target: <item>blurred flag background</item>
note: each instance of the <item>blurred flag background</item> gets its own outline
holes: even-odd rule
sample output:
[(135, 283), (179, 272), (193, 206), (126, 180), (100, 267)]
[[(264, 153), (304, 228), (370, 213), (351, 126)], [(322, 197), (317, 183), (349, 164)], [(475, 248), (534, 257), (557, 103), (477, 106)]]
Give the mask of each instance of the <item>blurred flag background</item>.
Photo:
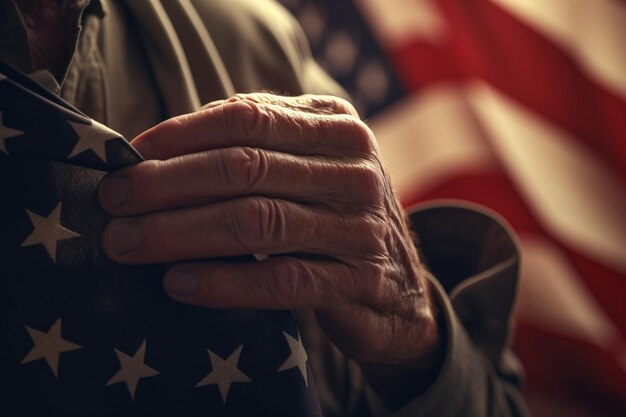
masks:
[(626, 416), (626, 0), (280, 0), (301, 22), (318, 61), (346, 88), (375, 131), (395, 186), (406, 206), (434, 199), (463, 199), (481, 204), (503, 215), (519, 234), (523, 259), (514, 345), (528, 372), (525, 394), (534, 417)]

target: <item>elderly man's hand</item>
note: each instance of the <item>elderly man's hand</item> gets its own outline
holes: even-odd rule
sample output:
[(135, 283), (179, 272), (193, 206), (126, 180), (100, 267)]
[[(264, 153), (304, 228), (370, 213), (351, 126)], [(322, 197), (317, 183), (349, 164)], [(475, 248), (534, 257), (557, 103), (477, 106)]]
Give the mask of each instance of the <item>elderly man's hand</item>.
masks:
[[(183, 303), (218, 308), (313, 309), (323, 330), (343, 352), (360, 362), (375, 385), (391, 388), (408, 373), (433, 372), (439, 348), (438, 332), (428, 286), (402, 212), (394, 196), (387, 173), (382, 166), (372, 132), (356, 116), (354, 108), (341, 99), (320, 96), (282, 97), (266, 94), (252, 94), (212, 103), (200, 111), (168, 120), (137, 137), (132, 143), (148, 161), (107, 175), (98, 193), (103, 208), (117, 217), (108, 224), (103, 237), (104, 250), (112, 260), (125, 264), (174, 263), (164, 277), (164, 287), (171, 297)], [(238, 263), (211, 259), (252, 253), (271, 255), (261, 262)]]

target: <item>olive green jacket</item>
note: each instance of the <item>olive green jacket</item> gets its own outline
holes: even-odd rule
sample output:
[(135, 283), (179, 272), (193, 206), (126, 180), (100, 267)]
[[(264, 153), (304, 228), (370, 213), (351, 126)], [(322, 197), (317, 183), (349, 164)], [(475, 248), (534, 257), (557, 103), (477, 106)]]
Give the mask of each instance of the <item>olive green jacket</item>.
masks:
[[(48, 71), (39, 71), (31, 75), (95, 119), (112, 127), (130, 138), (168, 117), (197, 110), (202, 104), (241, 92), (264, 90), (293, 95), (305, 93), (345, 95), (313, 60), (303, 33), (292, 17), (271, 0), (94, 0), (82, 17), (82, 32), (78, 24), (83, 8), (80, 0), (64, 0), (74, 13), (69, 13), (68, 67), (63, 79), (55, 80)], [(446, 345), (443, 365), (433, 385), (399, 410), (391, 410), (368, 386), (357, 365), (344, 356), (326, 340), (309, 313), (297, 313), (326, 416), (518, 416), (527, 414), (519, 393), (521, 369), (509, 348), (510, 317), (514, 302), (519, 264), (518, 250), (510, 231), (492, 214), (459, 204), (431, 205), (413, 210), (409, 216), (420, 239), (420, 249), (430, 272)], [(33, 72), (24, 25), (12, 0), (0, 0), (4, 21), (0, 23), (0, 57), (27, 73)]]

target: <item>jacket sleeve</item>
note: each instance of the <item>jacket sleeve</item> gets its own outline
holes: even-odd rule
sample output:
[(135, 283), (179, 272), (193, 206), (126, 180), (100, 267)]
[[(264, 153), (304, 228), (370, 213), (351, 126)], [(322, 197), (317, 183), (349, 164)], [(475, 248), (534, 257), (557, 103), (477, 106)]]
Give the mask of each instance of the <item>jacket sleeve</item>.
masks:
[[(522, 369), (510, 348), (511, 328), (511, 315), (515, 300), (519, 266), (518, 248), (512, 233), (496, 215), (477, 208), (454, 204), (444, 206), (434, 205), (413, 211), (410, 217), (413, 229), (419, 238), (422, 257), (430, 270), (433, 292), (445, 333), (446, 349), (444, 363), (435, 382), (425, 393), (394, 413), (382, 413), (396, 416), (500, 416), (504, 417), (528, 415), (520, 395)], [(369, 404), (384, 410), (380, 401), (370, 394)]]
[(510, 348), (511, 327), (510, 320), (515, 298), (519, 261), (517, 245), (509, 229), (492, 213), (458, 204), (428, 206), (411, 212), (410, 217), (413, 229), (419, 235), (421, 256), (430, 271), (429, 276), (445, 342), (444, 362), (434, 383), (424, 392), (397, 410), (389, 409), (368, 385), (356, 363), (343, 357), (335, 348), (321, 341), (324, 337), (308, 318), (304, 325), (303, 336), (309, 345), (312, 366), (320, 389), (319, 393), (326, 416), (418, 417), (495, 416), (508, 417), (529, 415), (520, 394), (522, 370)]

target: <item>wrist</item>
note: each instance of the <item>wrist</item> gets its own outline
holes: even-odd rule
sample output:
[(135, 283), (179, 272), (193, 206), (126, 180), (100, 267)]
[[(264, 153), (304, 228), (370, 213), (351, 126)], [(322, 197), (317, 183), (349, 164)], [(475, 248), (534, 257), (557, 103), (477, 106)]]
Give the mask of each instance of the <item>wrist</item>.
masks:
[(445, 350), (445, 332), (441, 330), (443, 325), (439, 320), (434, 307), (431, 307), (431, 316), (420, 325), (423, 337), (421, 345), (416, 348), (416, 356), (400, 363), (382, 363), (360, 362), (360, 366), (371, 387), (390, 409), (397, 410), (411, 400), (423, 394), (436, 380), (443, 362)]

